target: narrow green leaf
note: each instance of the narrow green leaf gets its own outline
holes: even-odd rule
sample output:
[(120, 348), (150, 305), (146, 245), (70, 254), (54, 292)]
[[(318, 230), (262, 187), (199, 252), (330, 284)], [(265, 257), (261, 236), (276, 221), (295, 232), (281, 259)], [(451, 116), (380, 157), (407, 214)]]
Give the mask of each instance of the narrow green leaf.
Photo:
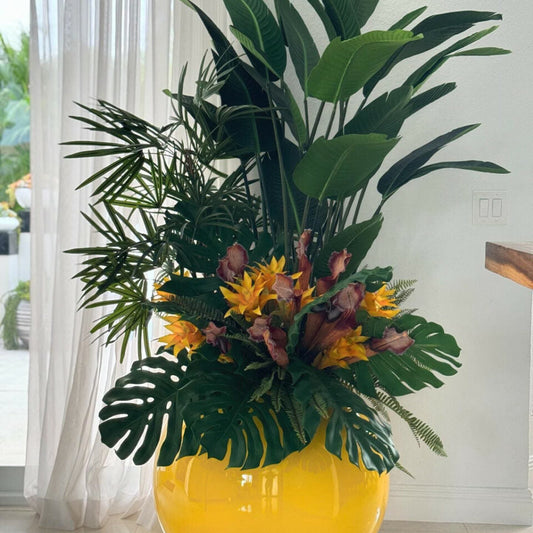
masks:
[(318, 62), (320, 58), (319, 52), (306, 24), (294, 6), (287, 0), (276, 0), (276, 4), (278, 11), (286, 37), (290, 54), (296, 73), (305, 96), (308, 96), (308, 80), (310, 72)]
[(314, 143), (294, 171), (294, 181), (297, 187), (305, 194), (319, 200), (329, 197), (343, 197), (353, 194), (363, 186), (370, 175), (372, 175), (381, 164), (384, 158), (397, 143), (399, 139), (388, 139), (386, 135), (377, 134), (357, 135), (353, 134), (340, 137), (330, 140), (320, 138)]
[(412, 152), (392, 166), (379, 180), (377, 188), (385, 200), (389, 198), (395, 192), (401, 187), (413, 179), (413, 175), (434, 155), (441, 149), (449, 143), (459, 138), (477, 128), (480, 124), (475, 124), (458, 128), (438, 137), (425, 145)]
[(461, 161), (441, 162), (422, 167), (412, 175), (411, 179), (415, 179), (423, 176), (431, 172), (442, 169), (457, 169), (499, 174), (508, 174), (509, 171), (495, 163), (483, 161), (469, 160), (471, 161)]
[(398, 29), (403, 29), (416, 19), (427, 10), (427, 5), (422, 7), (414, 10), (408, 13), (404, 16), (398, 21), (388, 29), (392, 31)]
[(328, 46), (317, 64), (310, 74), (308, 86), (310, 95), (321, 100), (335, 103), (347, 99), (358, 91), (386, 62), (395, 51), (409, 42), (421, 39), (421, 36), (415, 36), (410, 32), (396, 30), (394, 31), (373, 31), (345, 41), (338, 38), (334, 39)]
[(337, 37), (337, 33), (333, 24), (320, 0), (307, 0), (311, 5), (321, 20), (326, 30), (326, 32), (330, 41)]
[(511, 50), (494, 47), (482, 47), (478, 48), (472, 49), (453, 54), (449, 57), (468, 56), (483, 56), (506, 55), (512, 53)]

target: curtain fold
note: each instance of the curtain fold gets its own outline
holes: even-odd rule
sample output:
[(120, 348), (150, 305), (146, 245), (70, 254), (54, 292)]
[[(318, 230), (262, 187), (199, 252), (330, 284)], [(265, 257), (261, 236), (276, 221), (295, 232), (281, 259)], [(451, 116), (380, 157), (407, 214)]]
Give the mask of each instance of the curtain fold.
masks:
[[(80, 257), (63, 253), (67, 249), (95, 245), (95, 237), (79, 213), (87, 208), (91, 190), (74, 191), (82, 180), (98, 169), (90, 159), (63, 159), (76, 149), (59, 145), (66, 140), (91, 139), (92, 134), (68, 116), (84, 114), (75, 102), (93, 106), (96, 99), (103, 99), (157, 124), (165, 124), (172, 111), (162, 89), (174, 89), (183, 63), (187, 60), (192, 81), (204, 52), (210, 45), (208, 35), (190, 9), (177, 0), (31, 0), (31, 138), (33, 191), (31, 300), (33, 321), (30, 352), (29, 413), (25, 485), (25, 495), (30, 505), (40, 516), (40, 527), (72, 530), (82, 526), (100, 527), (111, 513), (127, 515), (139, 511), (144, 525), (150, 525), (154, 518), (151, 490), (151, 466), (136, 467), (129, 461), (122, 461), (100, 443), (97, 428), (102, 395), (118, 376), (126, 372), (136, 355), (130, 352), (124, 364), (119, 364), (115, 348), (95, 341), (89, 333), (99, 310), (77, 311), (81, 289), (79, 281), (72, 279), (79, 268)], [(197, 1), (218, 24), (226, 24), (222, 2)]]

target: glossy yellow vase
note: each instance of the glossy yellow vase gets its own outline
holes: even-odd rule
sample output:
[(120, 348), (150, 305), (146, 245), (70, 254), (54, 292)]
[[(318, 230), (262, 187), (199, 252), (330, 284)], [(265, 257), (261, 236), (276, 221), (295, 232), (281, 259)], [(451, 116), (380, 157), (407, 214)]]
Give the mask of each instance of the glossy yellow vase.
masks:
[(360, 469), (350, 463), (344, 450), (342, 461), (328, 452), (324, 446), (324, 435), (321, 430), (310, 445), (300, 452), (293, 453), (279, 464), (251, 470), (228, 469), (222, 461), (210, 459), (205, 455), (182, 458), (169, 467), (156, 468), (154, 490), (157, 513), (165, 533), (377, 533), (383, 519), (388, 498), (389, 480), (388, 475)]

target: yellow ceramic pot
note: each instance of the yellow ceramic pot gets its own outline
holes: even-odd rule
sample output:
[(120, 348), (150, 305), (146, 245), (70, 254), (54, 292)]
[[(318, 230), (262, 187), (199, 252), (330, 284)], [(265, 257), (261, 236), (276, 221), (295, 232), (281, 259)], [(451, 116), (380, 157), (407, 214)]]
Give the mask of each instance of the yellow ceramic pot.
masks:
[(388, 475), (360, 469), (350, 463), (344, 450), (342, 461), (328, 452), (324, 446), (324, 435), (322, 430), (303, 451), (292, 454), (279, 464), (251, 470), (227, 469), (222, 461), (208, 459), (206, 455), (182, 458), (169, 467), (157, 467), (155, 474), (154, 494), (158, 516), (165, 533), (375, 533), (379, 531), (387, 503), (389, 483)]

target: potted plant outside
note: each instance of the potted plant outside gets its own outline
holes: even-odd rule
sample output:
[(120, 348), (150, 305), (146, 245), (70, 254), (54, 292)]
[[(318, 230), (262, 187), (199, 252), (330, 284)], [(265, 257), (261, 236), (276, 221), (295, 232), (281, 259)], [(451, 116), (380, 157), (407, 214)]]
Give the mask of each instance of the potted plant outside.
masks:
[[(384, 159), (395, 150), (403, 123), (422, 109), (453, 92), (454, 82), (428, 87), (432, 74), (453, 57), (502, 54), (507, 50), (474, 45), (497, 27), (469, 31), (476, 25), (502, 19), (494, 12), (460, 11), (424, 17), (425, 7), (402, 16), (389, 29), (363, 31), (379, 0), (309, 0), (330, 40), (321, 53), (304, 19), (289, 0), (276, 0), (274, 12), (261, 0), (223, 0), (232, 21), (231, 30), (244, 55), (194, 2), (184, 1), (198, 15), (213, 40), (213, 51), (200, 65), (194, 96), (184, 93), (185, 67), (176, 92), (170, 92), (175, 118), (161, 128), (101, 100), (97, 108), (82, 107), (90, 116), (75, 117), (94, 131), (110, 135), (113, 139), (66, 143), (91, 147), (70, 157), (114, 156), (114, 160), (82, 184), (94, 186), (94, 201), (85, 217), (106, 243), (70, 251), (86, 255), (78, 277), (84, 282), (84, 306), (113, 306), (92, 329), (113, 342), (123, 339), (123, 351), (135, 336), (139, 351), (150, 355), (148, 325), (153, 315), (161, 315), (167, 324), (157, 357), (142, 358), (105, 396), (100, 428), (103, 442), (137, 463), (145, 463), (159, 447), (156, 499), (164, 530), (217, 531), (296, 529), (311, 516), (310, 531), (376, 532), (383, 517), (384, 498), (369, 496), (386, 490), (386, 473), (399, 464), (386, 413), (393, 411), (405, 420), (418, 439), (443, 456), (443, 445), (435, 432), (403, 407), (397, 398), (428, 386), (441, 387), (441, 377), (457, 373), (459, 350), (454, 338), (437, 325), (402, 306), (413, 289), (411, 281), (392, 281), (392, 268), (360, 268), (383, 224), (382, 207), (402, 186), (442, 168), (498, 173), (508, 172), (495, 163), (474, 160), (430, 162), (440, 149), (475, 129), (478, 124), (462, 126), (436, 136), (383, 171)], [(334, 508), (343, 512), (320, 514), (313, 491), (298, 490), (280, 470), (337, 460), (372, 477), (373, 488), (340, 487)], [(381, 93), (376, 89), (406, 58), (423, 57), (398, 88)], [(368, 187), (376, 187), (381, 197), (371, 219), (360, 220)], [(289, 87), (284, 78), (289, 59), (293, 64), (300, 87)], [(229, 158), (239, 161), (234, 172), (222, 173), (216, 163)], [(153, 292), (146, 278), (155, 272), (157, 282)], [(220, 478), (210, 477), (220, 461)], [(317, 112), (311, 113), (311, 100), (318, 101)], [(326, 458), (311, 451), (322, 446)]]

